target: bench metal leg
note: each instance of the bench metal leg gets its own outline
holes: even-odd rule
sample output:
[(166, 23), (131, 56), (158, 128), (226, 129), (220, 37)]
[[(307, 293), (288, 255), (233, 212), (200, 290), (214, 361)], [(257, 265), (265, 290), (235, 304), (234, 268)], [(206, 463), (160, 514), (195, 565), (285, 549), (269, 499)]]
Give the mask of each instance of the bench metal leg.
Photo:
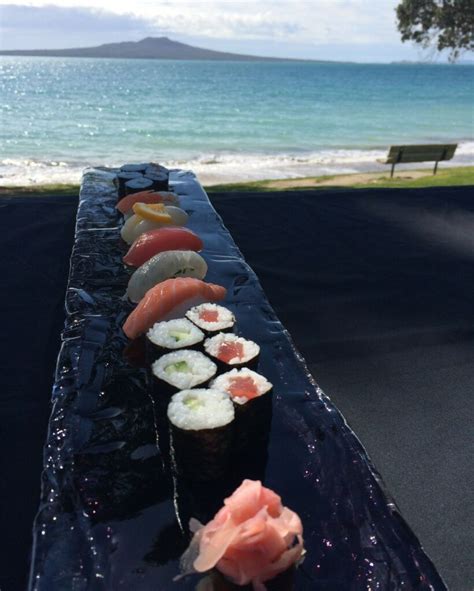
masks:
[(394, 174), (395, 163), (393, 163), (391, 169), (391, 178), (393, 178)]
[(436, 160), (433, 172), (434, 175), (436, 175), (437, 171), (438, 164), (438, 160), (437, 162)]

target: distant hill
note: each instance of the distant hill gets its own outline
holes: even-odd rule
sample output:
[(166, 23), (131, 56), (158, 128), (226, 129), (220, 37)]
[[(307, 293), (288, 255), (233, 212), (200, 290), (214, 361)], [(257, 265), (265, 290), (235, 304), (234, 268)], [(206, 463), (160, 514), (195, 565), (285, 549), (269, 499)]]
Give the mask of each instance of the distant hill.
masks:
[(23, 50), (6, 50), (0, 51), (0, 55), (21, 56), (79, 57), (102, 58), (168, 59), (183, 60), (224, 60), (247, 61), (288, 61), (284, 58), (274, 58), (215, 51), (196, 47), (172, 40), (166, 37), (149, 37), (137, 42), (125, 42), (104, 44), (96, 47), (73, 48), (69, 49)]

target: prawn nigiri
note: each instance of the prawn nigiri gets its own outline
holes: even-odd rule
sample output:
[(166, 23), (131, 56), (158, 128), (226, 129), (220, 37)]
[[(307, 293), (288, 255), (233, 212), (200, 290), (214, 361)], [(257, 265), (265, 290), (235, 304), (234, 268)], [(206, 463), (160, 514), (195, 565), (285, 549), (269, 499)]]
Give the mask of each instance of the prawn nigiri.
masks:
[(132, 340), (144, 333), (157, 322), (181, 317), (190, 308), (198, 303), (220, 301), (226, 296), (226, 289), (221, 286), (209, 283), (193, 278), (176, 278), (163, 281), (148, 291), (135, 309), (128, 317), (123, 326), (124, 333)]
[(207, 272), (207, 266), (206, 262), (200, 255), (193, 251), (172, 250), (159, 253), (146, 262), (134, 272), (129, 281), (127, 289), (128, 298), (133, 302), (138, 303), (143, 297), (147, 291), (157, 284), (170, 278), (183, 277), (193, 277), (199, 279), (203, 279)]
[(198, 251), (202, 250), (203, 246), (202, 240), (193, 232), (187, 228), (179, 227), (164, 227), (145, 232), (138, 237), (133, 243), (123, 260), (127, 265), (138, 267), (158, 253), (170, 250), (189, 250)]
[(163, 191), (157, 192), (150, 190), (129, 194), (117, 203), (116, 208), (123, 214), (131, 212), (134, 204), (139, 202), (148, 204), (153, 203), (162, 203), (166, 205), (179, 205), (179, 200), (177, 195), (172, 192)]

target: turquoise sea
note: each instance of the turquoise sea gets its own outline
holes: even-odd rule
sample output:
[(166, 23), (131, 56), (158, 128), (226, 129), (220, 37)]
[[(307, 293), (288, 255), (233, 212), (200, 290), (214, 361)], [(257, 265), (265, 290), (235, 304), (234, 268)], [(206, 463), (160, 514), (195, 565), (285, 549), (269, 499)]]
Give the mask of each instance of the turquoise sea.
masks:
[(474, 151), (473, 99), (474, 95), (474, 67), (458, 65), (398, 65), (289, 62), (206, 62), (56, 58), (0, 57), (0, 120), (1, 128), (0, 185), (78, 180), (84, 166), (103, 164), (112, 165), (130, 161), (159, 161), (168, 165), (194, 169), (204, 181), (293, 176), (377, 169), (376, 159), (383, 157), (389, 143), (460, 142), (455, 164), (473, 163)]

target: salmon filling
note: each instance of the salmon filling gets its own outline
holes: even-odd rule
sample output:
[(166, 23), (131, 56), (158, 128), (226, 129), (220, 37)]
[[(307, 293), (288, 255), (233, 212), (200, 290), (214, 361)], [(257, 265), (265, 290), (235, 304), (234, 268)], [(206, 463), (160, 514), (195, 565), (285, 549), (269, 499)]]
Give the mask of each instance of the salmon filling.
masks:
[(257, 386), (254, 381), (252, 377), (246, 376), (239, 376), (231, 378), (229, 386), (228, 385), (227, 390), (233, 398), (239, 397), (240, 398), (245, 398), (249, 400), (258, 397), (260, 394)]
[(199, 315), (199, 319), (205, 322), (217, 322), (219, 318), (219, 314), (217, 310), (208, 309), (204, 309), (200, 311)]
[(225, 363), (229, 363), (233, 360), (241, 360), (244, 356), (244, 350), (242, 342), (234, 341), (236, 342), (223, 342), (220, 346), (218, 351), (217, 358)]

